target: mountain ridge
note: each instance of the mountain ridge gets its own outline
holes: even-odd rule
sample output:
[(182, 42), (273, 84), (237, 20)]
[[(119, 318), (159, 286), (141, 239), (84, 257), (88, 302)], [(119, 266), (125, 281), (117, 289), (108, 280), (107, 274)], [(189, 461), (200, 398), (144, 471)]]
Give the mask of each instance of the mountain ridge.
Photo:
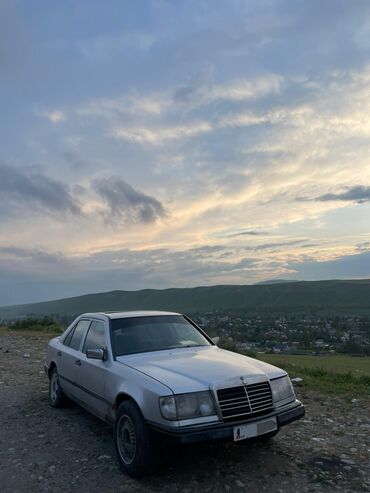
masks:
[(117, 310), (135, 310), (154, 309), (176, 311), (188, 313), (215, 312), (274, 313), (300, 314), (304, 313), (327, 314), (355, 314), (370, 315), (370, 279), (358, 280), (296, 281), (268, 284), (242, 285), (221, 285), (186, 288), (146, 289), (135, 291), (126, 291), (120, 290), (98, 293), (92, 293), (74, 297), (35, 303), (0, 307), (0, 318), (7, 319), (29, 316), (57, 315), (70, 317), (86, 312)]

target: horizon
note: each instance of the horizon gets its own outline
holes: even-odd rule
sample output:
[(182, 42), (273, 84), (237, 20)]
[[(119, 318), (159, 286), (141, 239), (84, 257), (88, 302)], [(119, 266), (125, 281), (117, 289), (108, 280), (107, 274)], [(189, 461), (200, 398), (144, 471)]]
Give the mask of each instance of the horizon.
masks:
[(186, 1), (179, 3), (152, 0), (124, 3), (114, 0), (108, 6), (96, 0), (57, 3), (40, 0), (29, 2), (6, 1), (0, 4), (1, 40), (0, 129), (3, 139), (0, 155), (0, 307), (80, 296), (84, 293), (224, 285), (252, 285), (277, 279), (291, 282), (370, 279), (370, 128), (369, 122), (370, 103), (370, 3), (362, 0), (297, 2), (289, 0), (260, 3), (252, 2)]

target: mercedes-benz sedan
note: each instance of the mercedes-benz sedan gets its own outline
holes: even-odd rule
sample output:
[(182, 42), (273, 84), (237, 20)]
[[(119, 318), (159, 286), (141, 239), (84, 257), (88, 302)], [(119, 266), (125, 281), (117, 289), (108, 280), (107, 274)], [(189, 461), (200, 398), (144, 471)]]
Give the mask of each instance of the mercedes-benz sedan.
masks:
[(59, 336), (49, 342), (45, 370), (49, 378), (49, 399), (52, 407), (61, 407), (69, 397), (100, 418), (114, 424), (114, 444), (121, 470), (133, 476), (140, 476), (152, 472), (158, 463), (158, 437), (167, 437), (183, 443), (216, 440), (244, 441), (250, 439), (267, 439), (276, 434), (282, 426), (304, 416), (304, 406), (296, 399), (290, 379), (285, 371), (258, 360), (221, 349), (189, 318), (177, 313), (146, 311), (128, 312), (87, 313), (80, 316)]

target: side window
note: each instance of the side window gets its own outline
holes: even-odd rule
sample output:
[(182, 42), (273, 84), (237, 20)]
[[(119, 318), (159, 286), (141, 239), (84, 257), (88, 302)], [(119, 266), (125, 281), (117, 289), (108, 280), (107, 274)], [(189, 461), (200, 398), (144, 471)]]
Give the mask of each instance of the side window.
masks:
[(69, 346), (73, 349), (78, 350), (80, 346), (82, 340), (90, 324), (90, 320), (81, 320), (77, 324), (70, 341)]
[(100, 321), (92, 321), (91, 325), (86, 337), (83, 349), (83, 352), (86, 353), (88, 349), (102, 349), (106, 347), (105, 336), (105, 330), (104, 323)]
[(63, 342), (64, 345), (69, 346), (70, 344), (71, 339), (75, 328), (75, 325), (68, 333), (64, 339)]

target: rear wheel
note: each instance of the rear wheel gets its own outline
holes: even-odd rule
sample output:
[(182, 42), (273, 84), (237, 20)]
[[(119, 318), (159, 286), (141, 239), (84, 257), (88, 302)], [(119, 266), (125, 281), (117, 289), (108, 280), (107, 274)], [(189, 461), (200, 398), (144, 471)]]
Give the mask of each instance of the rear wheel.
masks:
[(149, 474), (155, 471), (159, 464), (159, 455), (156, 444), (156, 440), (152, 435), (140, 411), (134, 402), (129, 400), (122, 403), (118, 408), (114, 430), (114, 444), (117, 457), (121, 470), (125, 473), (135, 477), (141, 477)]
[(49, 385), (49, 402), (52, 407), (57, 408), (63, 407), (66, 403), (67, 399), (60, 385), (59, 377), (56, 366), (51, 372), (50, 376)]

